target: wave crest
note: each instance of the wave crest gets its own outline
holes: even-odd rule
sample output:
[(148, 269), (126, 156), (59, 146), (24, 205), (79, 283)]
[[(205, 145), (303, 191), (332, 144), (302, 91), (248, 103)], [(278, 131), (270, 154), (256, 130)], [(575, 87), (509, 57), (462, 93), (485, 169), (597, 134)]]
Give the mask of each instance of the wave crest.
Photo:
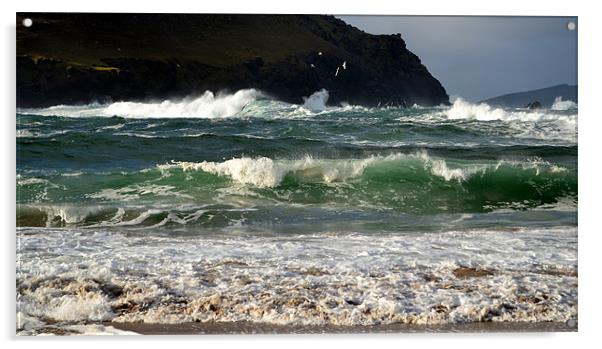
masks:
[(204, 161), (199, 163), (191, 162), (175, 162), (164, 165), (159, 165), (159, 169), (180, 168), (184, 171), (199, 170), (220, 176), (227, 176), (242, 184), (249, 184), (260, 187), (277, 187), (288, 173), (295, 173), (307, 178), (316, 178), (325, 182), (329, 183), (359, 176), (369, 164), (377, 160), (377, 157), (340, 161), (315, 159), (307, 155), (303, 160), (286, 160), (278, 161), (265, 157), (253, 158), (247, 157), (235, 158), (222, 162), (210, 162)]
[(103, 105), (97, 103), (81, 106), (61, 105), (43, 109), (26, 109), (18, 111), (27, 114), (32, 114), (48, 116), (83, 117), (108, 117), (117, 116), (127, 118), (205, 118), (212, 119), (232, 117), (242, 111), (246, 105), (253, 102), (262, 95), (259, 91), (252, 89), (242, 89), (233, 94), (215, 94), (209, 90), (195, 98), (186, 98), (179, 100), (167, 100), (160, 102), (134, 102), (124, 101)]
[(552, 110), (563, 111), (565, 110), (576, 109), (578, 104), (570, 100), (562, 100), (562, 96), (557, 96), (559, 97), (556, 97), (552, 106), (551, 107)]
[(313, 112), (318, 112), (322, 111), (326, 109), (326, 104), (329, 98), (329, 93), (326, 89), (322, 89), (315, 92), (311, 95), (303, 98), (304, 102), (303, 107)]
[[(495, 120), (508, 121), (525, 121), (529, 122), (546, 121), (566, 121), (572, 123), (576, 122), (576, 115), (558, 115), (547, 113), (543, 111), (534, 111), (516, 110), (512, 111), (499, 108), (495, 108), (485, 103), (475, 104), (470, 103), (458, 97), (448, 110), (444, 111), (444, 115), (449, 119), (457, 120), (458, 119), (463, 119), (483, 121), (491, 121)], [(556, 109), (552, 106), (552, 110), (567, 110), (577, 105), (570, 101), (562, 101), (557, 99), (555, 103)]]
[(340, 182), (362, 176), (368, 167), (391, 164), (395, 167), (404, 168), (411, 168), (417, 165), (415, 161), (427, 172), (446, 181), (466, 181), (476, 174), (491, 170), (495, 171), (503, 165), (521, 168), (525, 170), (535, 170), (537, 176), (542, 170), (553, 173), (564, 172), (564, 168), (550, 164), (540, 159), (534, 159), (524, 162), (517, 162), (502, 160), (497, 162), (468, 165), (449, 165), (445, 159), (431, 157), (425, 150), (413, 154), (397, 153), (385, 156), (372, 156), (362, 159), (316, 159), (309, 156), (299, 160), (275, 160), (265, 157), (254, 158), (248, 157), (235, 158), (221, 162), (175, 162), (157, 166), (162, 170), (178, 168), (184, 171), (201, 171), (220, 176), (226, 176), (239, 183), (262, 187), (272, 188), (279, 186), (287, 175), (291, 174), (305, 181), (318, 181), (326, 183)]

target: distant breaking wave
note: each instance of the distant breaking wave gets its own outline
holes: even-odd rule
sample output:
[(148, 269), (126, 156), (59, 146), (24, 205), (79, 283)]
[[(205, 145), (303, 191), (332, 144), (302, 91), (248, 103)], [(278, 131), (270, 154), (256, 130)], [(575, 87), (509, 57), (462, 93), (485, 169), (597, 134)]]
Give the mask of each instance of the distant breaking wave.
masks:
[(322, 111), (326, 109), (326, 104), (329, 98), (329, 92), (325, 89), (321, 89), (308, 97), (304, 97), (304, 102), (303, 107), (308, 109), (313, 112), (317, 112)]
[[(330, 91), (323, 89), (303, 98), (304, 102), (301, 106), (267, 99), (263, 92), (253, 89), (242, 89), (233, 94), (215, 94), (209, 90), (198, 97), (191, 97), (178, 100), (167, 100), (160, 102), (138, 102), (122, 101), (109, 104), (94, 103), (82, 106), (62, 105), (39, 109), (31, 108), (17, 110), (21, 114), (69, 117), (111, 117), (115, 116), (127, 118), (200, 118), (215, 119), (235, 117), (249, 117), (290, 118), (311, 116), (329, 112), (354, 111), (373, 113), (392, 108), (369, 108), (358, 106), (353, 106), (343, 103), (339, 106), (327, 106)], [(426, 114), (424, 119), (444, 117), (451, 120), (502, 121), (510, 122), (515, 121), (527, 122), (550, 121), (557, 121), (576, 125), (576, 114), (572, 115), (550, 113), (550, 111), (576, 111), (578, 105), (571, 101), (564, 101), (558, 96), (550, 110), (530, 110), (495, 108), (484, 103), (472, 104), (460, 98), (456, 99), (450, 108), (433, 108), (432, 112)], [(422, 109), (416, 105), (410, 109)]]
[[(195, 119), (227, 120), (238, 119), (294, 120), (310, 122), (330, 119), (345, 128), (355, 129), (360, 124), (371, 125), (393, 123), (405, 128), (411, 128), (420, 125), (440, 127), (451, 123), (459, 130), (484, 133), (497, 137), (496, 144), (505, 143), (513, 137), (514, 142), (544, 142), (558, 144), (573, 144), (577, 142), (577, 105), (570, 101), (557, 100), (552, 108), (534, 110), (492, 107), (486, 104), (472, 104), (460, 98), (456, 99), (452, 106), (399, 108), (390, 107), (372, 108), (343, 103), (339, 106), (327, 106), (329, 92), (323, 88), (304, 98), (304, 104), (291, 104), (269, 99), (260, 91), (249, 89), (230, 94), (215, 94), (208, 91), (199, 97), (153, 103), (133, 102), (118, 102), (106, 105), (92, 104), (85, 106), (57, 106), (40, 109), (20, 109), (17, 113), (35, 118), (19, 125), (17, 132), (17, 138), (47, 138), (62, 133), (73, 133), (69, 130), (49, 131), (39, 126), (52, 120), (37, 117), (54, 116), (70, 118), (106, 118), (114, 116), (144, 120), (159, 118), (166, 119), (190, 119), (186, 122), (193, 124)], [(132, 132), (125, 129), (136, 127), (131, 123), (125, 122), (118, 125), (105, 125), (102, 135), (114, 130), (116, 135), (151, 138), (174, 136), (163, 129), (150, 131), (145, 129)], [(391, 141), (397, 127), (388, 127), (386, 132), (381, 132), (382, 139), (368, 140), (378, 145), (398, 143)], [(346, 137), (336, 132), (331, 134), (351, 143), (366, 145), (365, 140)], [(193, 128), (183, 129), (182, 136), (199, 135)], [(506, 123), (506, 127), (496, 127), (498, 122)], [(65, 137), (77, 137), (76, 133)], [(448, 141), (454, 138), (442, 137)], [(254, 136), (264, 137), (263, 133)], [(306, 137), (300, 134), (294, 137)], [(309, 138), (318, 138), (314, 135)]]
[(231, 117), (240, 112), (247, 105), (253, 102), (262, 94), (254, 89), (242, 89), (233, 94), (215, 94), (208, 90), (200, 96), (195, 98), (187, 98), (176, 101), (167, 100), (154, 103), (121, 101), (106, 105), (96, 103), (83, 106), (74, 106), (62, 105), (41, 109), (24, 109), (19, 111), (20, 113), (53, 116), (80, 117), (109, 117), (116, 116), (130, 118), (207, 118), (211, 119)]
[[(470, 103), (458, 97), (447, 111), (443, 113), (450, 119), (472, 119), (480, 121), (492, 121), (496, 120), (505, 121), (521, 121), (532, 122), (550, 120), (561, 120), (576, 123), (576, 115), (558, 115), (546, 113), (546, 110), (510, 110), (492, 107), (485, 103), (475, 104)], [(577, 106), (573, 101), (563, 101), (557, 98), (551, 110), (568, 110)]]
[[(250, 113), (245, 113), (246, 109), (256, 112), (254, 116), (266, 114), (260, 105), (253, 106), (254, 102), (266, 97), (262, 92), (254, 89), (242, 89), (233, 94), (214, 93), (206, 90), (200, 97), (190, 97), (178, 100), (165, 100), (161, 102), (139, 102), (121, 101), (109, 104), (92, 103), (87, 105), (76, 106), (72, 105), (59, 105), (46, 108), (26, 108), (17, 110), (21, 114), (48, 116), (73, 117), (118, 117), (143, 119), (148, 118), (197, 118), (218, 119), (238, 116), (247, 117)], [(289, 104), (272, 100), (268, 101), (269, 115), (292, 117), (305, 116), (316, 114), (326, 111), (345, 111), (354, 109), (365, 110), (368, 109), (360, 106), (351, 106), (344, 102), (342, 106), (327, 107), (329, 93), (325, 88), (315, 92), (308, 97), (303, 97), (304, 103), (300, 105)]]
[(554, 102), (551, 108), (553, 110), (567, 110), (576, 109), (578, 104), (570, 100), (562, 100), (561, 96), (558, 97), (556, 97)]

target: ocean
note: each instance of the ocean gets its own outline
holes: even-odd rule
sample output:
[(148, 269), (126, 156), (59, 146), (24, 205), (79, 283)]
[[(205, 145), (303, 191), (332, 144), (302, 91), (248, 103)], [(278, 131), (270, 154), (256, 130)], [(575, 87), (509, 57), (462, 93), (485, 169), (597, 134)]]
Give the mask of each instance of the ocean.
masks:
[(17, 110), (17, 327), (20, 334), (116, 331), (120, 324), (139, 323), (172, 324), (230, 322), (279, 325), (370, 326), (397, 324), (435, 325), (483, 322), (577, 322), (577, 104), (559, 100), (550, 108), (533, 110), (500, 108), (457, 99), (451, 106), (398, 108), (394, 107), (327, 106), (328, 90), (318, 91), (299, 105), (275, 101), (252, 89), (229, 94), (213, 94), (157, 103), (125, 102)]

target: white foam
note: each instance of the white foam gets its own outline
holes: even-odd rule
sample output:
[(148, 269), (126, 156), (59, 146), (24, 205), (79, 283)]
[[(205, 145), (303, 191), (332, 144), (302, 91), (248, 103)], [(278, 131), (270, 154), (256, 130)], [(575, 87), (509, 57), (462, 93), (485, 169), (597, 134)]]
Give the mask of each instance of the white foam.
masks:
[[(367, 111), (371, 109), (346, 103), (341, 107), (327, 107), (326, 104), (329, 98), (329, 93), (325, 88), (315, 92), (308, 97), (304, 97), (304, 105), (289, 104), (275, 100), (269, 100), (259, 91), (252, 89), (242, 89), (233, 94), (216, 94), (208, 90), (200, 96), (176, 100), (168, 100), (154, 103), (123, 101), (107, 104), (94, 103), (86, 105), (61, 105), (38, 109), (34, 108), (20, 108), (17, 113), (50, 116), (75, 117), (107, 117), (118, 116), (128, 118), (200, 118), (219, 119), (233, 117), (251, 117), (293, 119), (304, 117), (311, 117), (329, 112), (346, 111)], [(17, 137), (47, 137), (53, 134), (28, 130), (18, 130)], [(155, 138), (158, 136), (141, 133), (123, 132), (118, 134), (139, 137)], [(124, 124), (104, 126), (102, 130), (121, 130)]]
[(35, 328), (41, 326), (45, 323), (36, 318), (35, 316), (31, 316), (26, 314), (21, 311), (17, 311), (16, 318), (17, 324), (17, 330), (20, 331), (30, 331)]
[(64, 326), (68, 330), (78, 332), (79, 335), (87, 335), (85, 336), (94, 335), (138, 335), (136, 332), (120, 330), (112, 326), (107, 326), (95, 324), (93, 325), (76, 325)]
[(543, 111), (529, 111), (519, 110), (511, 111), (500, 108), (494, 108), (485, 103), (475, 104), (470, 103), (460, 98), (457, 98), (449, 109), (443, 113), (450, 119), (472, 119), (482, 121), (491, 121), (495, 120), (508, 121), (519, 121), (534, 122), (542, 120), (563, 120), (567, 117), (549, 114)]
[(570, 120), (576, 123), (576, 115), (567, 116), (563, 115), (550, 114), (543, 111), (529, 111), (519, 110), (511, 111), (500, 108), (494, 108), (485, 103), (473, 104), (466, 101), (461, 98), (457, 98), (449, 109), (444, 112), (448, 119), (473, 119), (481, 121), (491, 121), (495, 120), (508, 121), (521, 121), (534, 122), (544, 120), (552, 121), (555, 120)]
[(316, 178), (327, 183), (343, 180), (361, 175), (367, 166), (378, 159), (378, 157), (372, 157), (364, 159), (332, 160), (317, 159), (307, 156), (300, 160), (284, 160), (276, 161), (267, 157), (253, 158), (246, 157), (240, 158), (235, 158), (222, 162), (175, 162), (164, 165), (159, 165), (160, 170), (177, 167), (186, 171), (199, 170), (221, 176), (228, 176), (240, 183), (254, 185), (260, 187), (277, 187), (288, 173), (297, 173), (306, 178)]
[[(20, 244), (17, 269), (18, 301), (22, 330), (39, 327), (46, 317), (60, 321), (57, 327), (101, 321), (173, 323), (196, 321), (244, 321), (286, 324), (374, 325), (400, 322), (429, 324), (480, 321), (565, 321), (577, 316), (577, 231), (574, 226), (545, 229), (452, 231), (402, 234), (371, 234), (324, 232), (308, 235), (286, 234), (281, 236), (231, 233), (226, 236), (205, 235), (165, 237), (153, 234), (127, 234), (91, 231), (22, 229), (18, 233)], [(461, 266), (491, 270), (493, 275), (465, 279), (456, 277), (453, 272)], [(123, 292), (111, 295), (102, 290), (110, 284)], [(39, 254), (41, 246), (53, 254)]]
[(18, 186), (22, 186), (40, 184), (52, 185), (52, 183), (45, 179), (33, 177), (27, 178), (22, 178), (21, 176), (17, 175), (17, 184)]
[(218, 94), (208, 91), (197, 97), (178, 100), (167, 100), (156, 103), (133, 102), (126, 101), (103, 105), (97, 103), (83, 106), (75, 106), (61, 105), (43, 109), (21, 109), (18, 113), (29, 114), (74, 117), (106, 117), (117, 116), (129, 118), (225, 118), (234, 116), (242, 110), (245, 106), (254, 101), (262, 94), (258, 91), (253, 89), (244, 89), (232, 94)]
[(506, 117), (506, 114), (504, 110), (500, 108), (493, 108), (484, 103), (478, 104), (478, 105), (467, 102), (461, 98), (456, 98), (449, 110), (445, 111), (449, 119), (465, 119), (490, 120), (500, 120)]
[(17, 129), (16, 132), (16, 137), (18, 138), (22, 138), (35, 137), (35, 134), (29, 130), (25, 129)]
[(419, 152), (418, 155), (424, 163), (425, 167), (429, 169), (432, 174), (443, 178), (447, 181), (455, 180), (460, 181), (464, 181), (466, 180), (475, 173), (487, 169), (487, 165), (484, 165), (476, 167), (475, 166), (468, 168), (450, 168), (445, 160), (441, 159), (434, 159), (429, 156), (426, 152)]
[(116, 201), (131, 201), (142, 198), (146, 196), (150, 196), (155, 197), (159, 196), (168, 198), (171, 197), (192, 198), (190, 195), (178, 192), (174, 186), (168, 185), (147, 184), (143, 184), (128, 186), (120, 188), (112, 188), (102, 189), (101, 191), (86, 195), (88, 198), (101, 199), (109, 201), (115, 200)]
[(97, 324), (58, 325), (49, 325), (31, 316), (26, 315), (21, 312), (17, 312), (17, 335), (22, 336), (38, 335), (39, 336), (50, 336), (54, 335), (53, 330), (63, 330), (68, 332), (69, 334), (90, 336), (91, 335), (138, 335), (138, 333), (128, 331), (120, 330), (112, 326), (108, 326)]
[(53, 206), (40, 206), (39, 208), (47, 213), (47, 220), (46, 224), (49, 228), (58, 217), (61, 222), (68, 224), (74, 224), (82, 222), (89, 216), (101, 212), (105, 208), (99, 205), (93, 206), (81, 206), (59, 205)]
[[(452, 106), (440, 112), (436, 112), (424, 119), (434, 122), (439, 122), (438, 114), (448, 119), (456, 120), (497, 121), (501, 121), (506, 123), (512, 132), (512, 136), (516, 138), (545, 140), (549, 142), (552, 141), (561, 141), (571, 143), (577, 143), (577, 114), (560, 113), (556, 110), (536, 110), (512, 109), (494, 108), (484, 103), (478, 104), (472, 104), (458, 97), (454, 102)], [(562, 105), (556, 108), (563, 108), (567, 106), (568, 110), (576, 111), (576, 105), (574, 105), (575, 109), (568, 107), (564, 100)]]
[(53, 137), (58, 135), (62, 135), (70, 133), (72, 131), (67, 130), (53, 131), (49, 131), (43, 128), (40, 130), (18, 129), (16, 132), (16, 138), (48, 138)]
[[(162, 170), (174, 168), (179, 168), (185, 171), (202, 171), (220, 176), (226, 176), (239, 183), (262, 187), (275, 187), (279, 185), (287, 174), (293, 174), (303, 180), (310, 181), (314, 180), (329, 183), (343, 182), (361, 176), (368, 167), (384, 163), (408, 160), (420, 160), (425, 168), (432, 174), (448, 181), (454, 180), (465, 181), (475, 174), (480, 173), (488, 169), (496, 169), (503, 164), (536, 169), (538, 175), (540, 171), (560, 172), (565, 170), (565, 168), (535, 159), (524, 162), (515, 162), (503, 160), (475, 165), (456, 165), (452, 167), (443, 159), (430, 156), (425, 150), (410, 154), (398, 153), (382, 156), (373, 156), (357, 159), (317, 159), (307, 155), (301, 160), (276, 160), (265, 157), (254, 158), (246, 157), (229, 159), (223, 162), (173, 162), (157, 166)], [(410, 164), (401, 162), (397, 166), (407, 166)], [(110, 190), (117, 192), (122, 190)]]
[(329, 98), (329, 92), (325, 89), (321, 89), (321, 90), (314, 92), (311, 96), (303, 98), (304, 102), (303, 107), (313, 112), (318, 112), (322, 111), (326, 109), (326, 104)]
[(559, 97), (556, 97), (552, 106), (551, 107), (552, 110), (565, 110), (576, 109), (578, 105), (574, 102), (570, 100), (562, 100), (562, 96), (557, 96)]
[(49, 307), (45, 313), (46, 316), (56, 320), (69, 321), (104, 321), (114, 317), (109, 304), (107, 298), (98, 293), (89, 292), (71, 296), (64, 296), (50, 300)]

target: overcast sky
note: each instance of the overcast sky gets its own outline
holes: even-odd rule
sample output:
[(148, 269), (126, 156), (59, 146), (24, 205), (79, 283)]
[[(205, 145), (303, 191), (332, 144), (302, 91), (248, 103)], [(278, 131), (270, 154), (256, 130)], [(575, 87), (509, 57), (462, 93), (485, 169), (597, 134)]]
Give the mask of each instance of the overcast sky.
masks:
[(411, 51), (418, 55), (429, 70), (443, 85), (450, 96), (459, 96), (472, 101), (476, 101), (503, 94), (541, 88), (564, 83), (577, 84), (577, 30), (569, 31), (566, 26), (570, 21), (578, 23), (575, 17), (463, 17), (401, 16), (337, 16), (352, 25), (372, 34), (387, 34), (400, 33)]

